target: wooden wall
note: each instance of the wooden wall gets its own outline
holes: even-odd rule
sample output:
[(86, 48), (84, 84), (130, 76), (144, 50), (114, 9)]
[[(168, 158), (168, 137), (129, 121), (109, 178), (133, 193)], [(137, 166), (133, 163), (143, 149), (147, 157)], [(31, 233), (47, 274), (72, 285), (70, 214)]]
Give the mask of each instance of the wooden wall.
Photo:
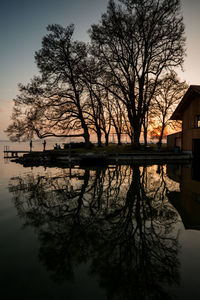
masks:
[(200, 139), (200, 128), (196, 128), (196, 123), (195, 119), (196, 115), (200, 115), (200, 95), (199, 95), (191, 99), (191, 103), (189, 105), (185, 110), (184, 114), (183, 115), (183, 122), (182, 141), (182, 150), (185, 151), (192, 151), (193, 143), (193, 139)]

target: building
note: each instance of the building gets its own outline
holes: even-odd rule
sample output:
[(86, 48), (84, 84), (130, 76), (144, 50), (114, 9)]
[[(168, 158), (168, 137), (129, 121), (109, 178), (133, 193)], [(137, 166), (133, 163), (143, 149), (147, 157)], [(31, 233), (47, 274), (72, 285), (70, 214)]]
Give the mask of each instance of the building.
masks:
[(170, 150), (179, 149), (183, 152), (191, 153), (195, 156), (200, 156), (200, 86), (195, 85), (191, 85), (187, 91), (179, 104), (171, 117), (171, 120), (182, 120), (182, 131), (168, 136), (167, 139), (168, 149)]

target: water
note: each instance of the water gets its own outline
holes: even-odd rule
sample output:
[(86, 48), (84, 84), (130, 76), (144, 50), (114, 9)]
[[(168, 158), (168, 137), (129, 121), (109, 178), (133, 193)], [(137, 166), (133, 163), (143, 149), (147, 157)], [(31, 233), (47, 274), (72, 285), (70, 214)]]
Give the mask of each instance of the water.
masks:
[[(0, 294), (8, 299), (62, 299), (189, 299), (192, 294), (193, 299), (199, 299), (200, 283), (200, 185), (198, 173), (198, 164), (193, 169), (191, 165), (138, 166), (117, 166), (81, 168), (77, 166), (72, 168), (46, 168), (41, 167), (25, 168), (21, 165), (5, 161), (2, 157), (3, 144), (1, 142), (0, 180)], [(29, 145), (24, 144), (16, 145), (10, 148), (23, 149)], [(39, 142), (35, 147), (42, 147)]]

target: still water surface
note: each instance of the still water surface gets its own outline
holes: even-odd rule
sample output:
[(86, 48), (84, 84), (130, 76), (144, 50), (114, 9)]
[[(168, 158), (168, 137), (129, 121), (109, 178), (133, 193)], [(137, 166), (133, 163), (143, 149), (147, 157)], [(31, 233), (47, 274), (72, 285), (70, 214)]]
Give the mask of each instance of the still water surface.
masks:
[[(23, 166), (3, 159), (1, 142), (0, 180), (0, 294), (8, 299), (59, 299), (189, 299), (192, 294), (192, 299), (199, 299), (200, 285), (200, 184), (197, 164), (194, 169), (189, 165), (117, 166), (80, 168), (76, 167), (70, 168), (42, 167), (24, 168)], [(19, 149), (21, 145), (14, 145)]]

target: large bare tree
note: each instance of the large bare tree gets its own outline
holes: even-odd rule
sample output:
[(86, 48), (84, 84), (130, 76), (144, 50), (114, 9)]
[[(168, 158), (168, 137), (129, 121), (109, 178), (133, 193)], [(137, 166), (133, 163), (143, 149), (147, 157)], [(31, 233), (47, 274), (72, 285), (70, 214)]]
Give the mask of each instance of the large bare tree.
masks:
[(125, 105), (130, 124), (134, 135), (134, 146), (140, 147), (140, 137), (142, 124), (154, 94), (160, 76), (170, 69), (181, 66), (183, 62), (185, 51), (185, 43), (183, 19), (181, 13), (179, 0), (143, 0), (139, 1), (133, 0), (122, 0), (120, 5), (116, 4), (113, 0), (110, 0), (107, 9), (107, 13), (103, 14), (100, 23), (92, 26), (90, 32), (93, 49), (92, 53), (98, 59), (106, 80), (99, 80), (99, 84), (103, 86), (108, 92), (112, 94), (121, 102)]
[(59, 25), (52, 25), (47, 27), (49, 33), (43, 38), (42, 47), (35, 55), (37, 65), (41, 74), (41, 77), (36, 77), (27, 85), (20, 85), (20, 93), (14, 101), (14, 107), (12, 119), (13, 121), (7, 130), (8, 135), (14, 140), (18, 140), (21, 138), (31, 138), (35, 134), (40, 138), (51, 136), (77, 137), (82, 136), (88, 146), (90, 142), (89, 130), (87, 123), (88, 114), (85, 88), (80, 78), (80, 70), (82, 65), (82, 61), (87, 58), (87, 48), (85, 43), (74, 41), (72, 38), (75, 26), (71, 25), (65, 28)]

